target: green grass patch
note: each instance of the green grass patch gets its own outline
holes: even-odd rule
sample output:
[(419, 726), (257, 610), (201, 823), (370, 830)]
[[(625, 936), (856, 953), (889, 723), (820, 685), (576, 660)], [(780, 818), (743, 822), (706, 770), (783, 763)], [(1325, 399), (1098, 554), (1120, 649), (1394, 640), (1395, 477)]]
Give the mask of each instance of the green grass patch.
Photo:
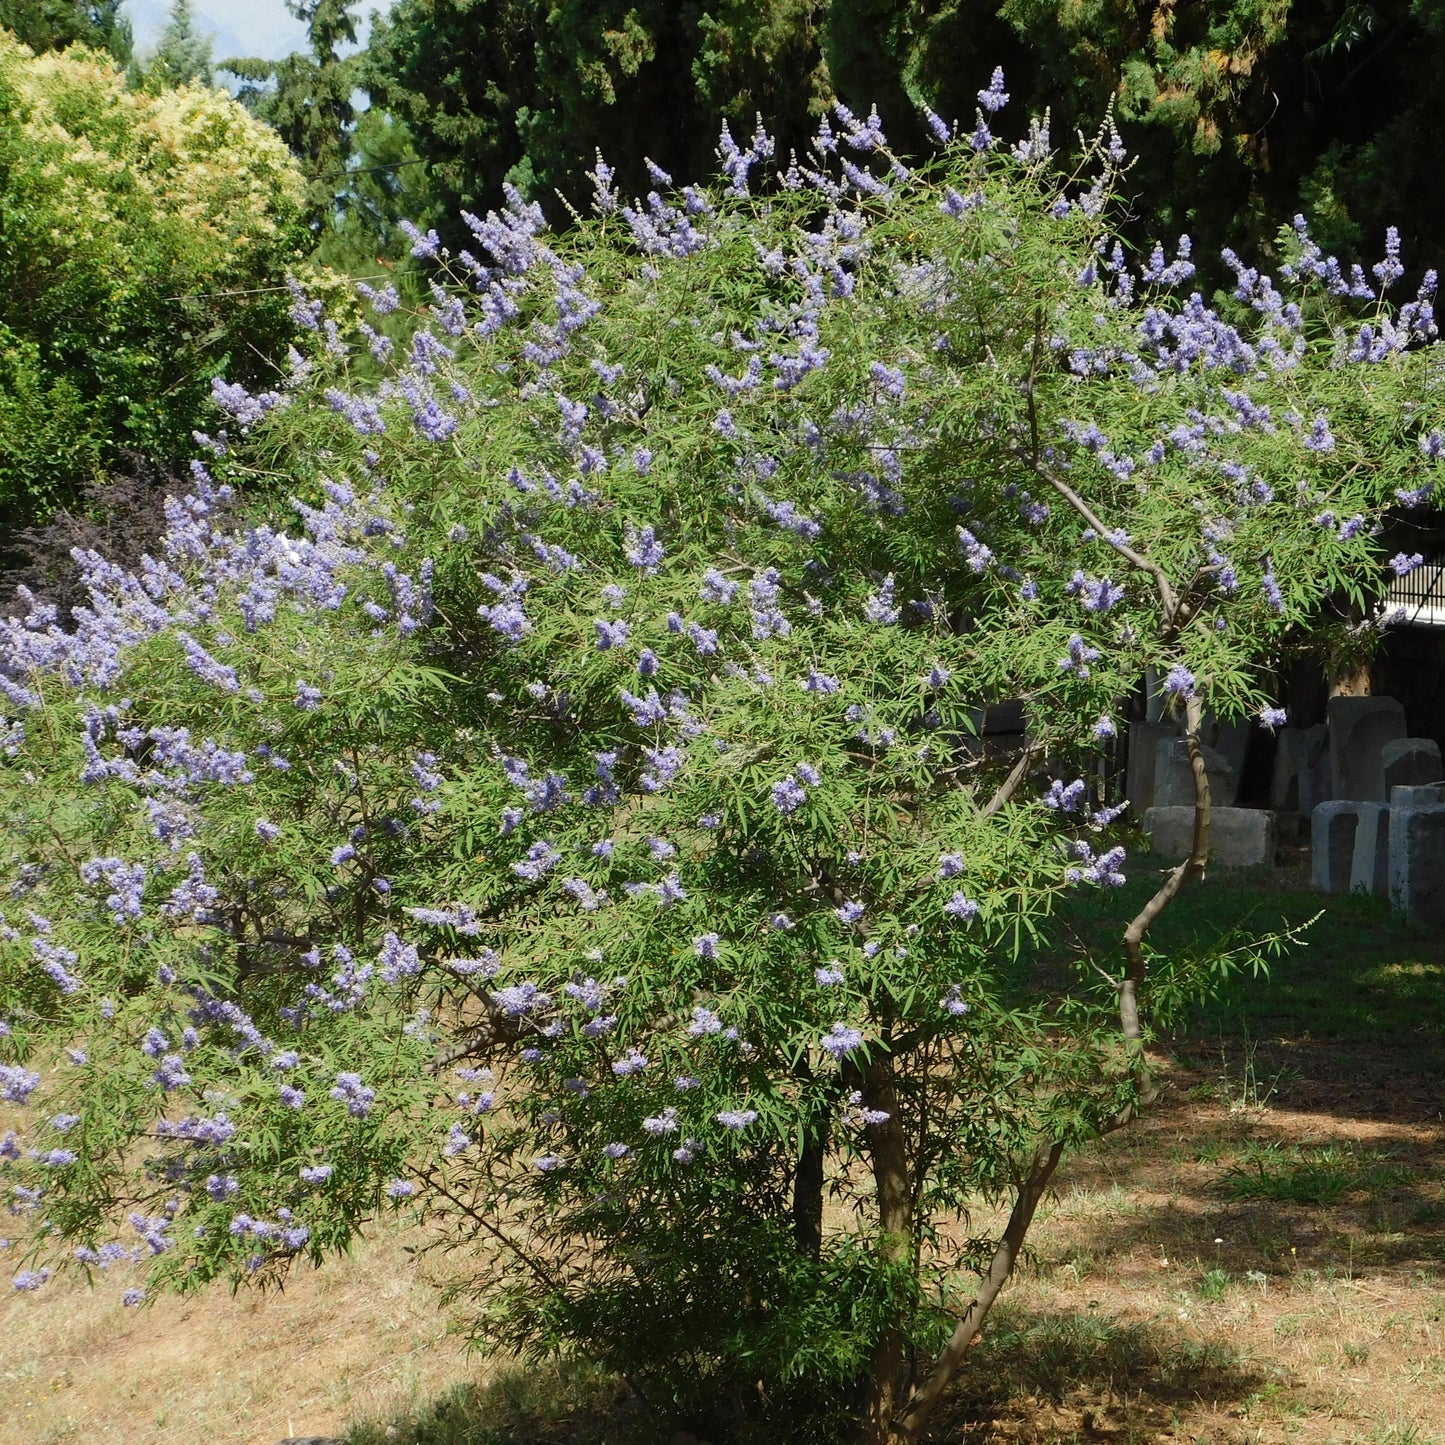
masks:
[(1204, 1272), (1197, 1290), (1202, 1300), (1217, 1302), (1224, 1300), (1232, 1280), (1229, 1273), (1223, 1269), (1216, 1268)]
[[(1212, 997), (1191, 1011), (1187, 1030), (1197, 1038), (1237, 1037), (1246, 1033), (1257, 1038), (1341, 1040), (1362, 1043), (1414, 1044), (1438, 1061), (1445, 1047), (1445, 934), (1410, 924), (1381, 901), (1361, 895), (1327, 896), (1286, 885), (1276, 877), (1236, 879), (1213, 875), (1186, 889), (1168, 908), (1149, 934), (1149, 944), (1162, 956), (1207, 958), (1238, 947), (1245, 939), (1302, 930), (1259, 978), (1247, 971), (1220, 978)], [(1160, 875), (1140, 859), (1127, 886), (1077, 899), (1066, 914), (1079, 942), (1102, 968), (1117, 970), (1123, 954), (1119, 943), (1124, 927), (1156, 888)]]
[(1245, 1145), (1223, 1176), (1226, 1193), (1231, 1200), (1280, 1202), (1308, 1206), (1332, 1205), (1358, 1193), (1372, 1199), (1387, 1195), (1412, 1182), (1416, 1176), (1384, 1154), (1333, 1144), (1312, 1148), (1252, 1143)]

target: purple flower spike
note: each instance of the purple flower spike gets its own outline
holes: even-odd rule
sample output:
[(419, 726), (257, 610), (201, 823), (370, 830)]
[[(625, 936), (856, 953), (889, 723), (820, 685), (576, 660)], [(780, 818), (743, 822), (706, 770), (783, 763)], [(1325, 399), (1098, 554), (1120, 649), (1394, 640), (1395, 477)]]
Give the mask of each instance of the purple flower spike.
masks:
[(970, 899), (961, 891), (956, 891), (944, 906), (945, 913), (964, 922), (969, 922), (975, 917), (979, 910), (978, 903)]
[(978, 92), (977, 99), (981, 108), (991, 114), (1000, 110), (1008, 104), (1010, 96), (1004, 89), (1005, 79), (1002, 67), (995, 67), (987, 88)]
[(820, 1039), (820, 1047), (836, 1061), (841, 1061), (848, 1053), (861, 1046), (864, 1040), (861, 1031), (841, 1022), (833, 1024), (829, 1032)]
[(772, 802), (779, 812), (785, 816), (794, 812), (806, 802), (808, 794), (795, 775), (791, 774), (771, 786)]
[(716, 1115), (716, 1120), (725, 1128), (733, 1132), (740, 1132), (756, 1121), (759, 1116), (756, 1110), (747, 1109), (743, 1110), (721, 1110)]
[(1182, 664), (1177, 664), (1170, 669), (1163, 683), (1163, 691), (1171, 697), (1189, 697), (1195, 693), (1197, 682), (1194, 674)]

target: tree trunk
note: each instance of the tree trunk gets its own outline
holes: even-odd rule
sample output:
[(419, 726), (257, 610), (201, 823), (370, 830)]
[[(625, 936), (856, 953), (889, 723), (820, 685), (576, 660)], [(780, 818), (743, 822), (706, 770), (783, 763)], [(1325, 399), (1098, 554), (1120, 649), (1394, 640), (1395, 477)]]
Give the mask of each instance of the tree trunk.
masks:
[[(910, 1268), (914, 1252), (911, 1182), (906, 1138), (899, 1118), (892, 1055), (880, 1050), (862, 1073), (866, 1107), (886, 1113), (885, 1120), (867, 1127), (878, 1208), (880, 1262), (889, 1270)], [(905, 1402), (908, 1387), (906, 1337), (898, 1318), (889, 1319), (874, 1348), (865, 1395), (860, 1440), (863, 1445), (890, 1445), (897, 1439), (894, 1423)]]
[(878, 1438), (887, 1445), (915, 1445), (950, 1382), (955, 1377), (969, 1348), (978, 1337), (987, 1314), (1010, 1276), (1039, 1203), (1061, 1157), (1064, 1145), (1057, 1141), (1039, 1151), (1021, 1185), (1006, 1229), (974, 1296), (932, 1370), (907, 1403), (907, 1410), (898, 1414), (887, 1435)]
[[(882, 1433), (867, 1433), (878, 1428), (870, 1415), (863, 1438), (867, 1445), (915, 1445), (981, 1329), (986, 1315), (1010, 1276), (1039, 1203), (1063, 1153), (1063, 1144), (1058, 1141), (1041, 1146), (1022, 1182), (1009, 1221), (977, 1291), (932, 1370), (901, 1408), (896, 1394), (891, 1398)], [(1144, 1060), (1137, 994), (1145, 975), (1144, 934), (1187, 883), (1203, 874), (1209, 851), (1212, 808), (1206, 768), (1199, 737), (1203, 704), (1193, 695), (1186, 700), (1186, 739), (1196, 794), (1193, 840), (1190, 857), (1175, 867), (1125, 931), (1126, 969), (1117, 983), (1121, 1033), (1132, 1054), (1140, 1104), (1150, 1104), (1158, 1094)], [(1137, 1110), (1131, 1103), (1105, 1128), (1105, 1132), (1128, 1123)], [(879, 1181), (880, 1210), (883, 1205), (883, 1185)], [(875, 1146), (875, 1176), (880, 1168)]]
[(809, 1121), (795, 1169), (793, 1184), (792, 1217), (795, 1245), (800, 1255), (815, 1261), (820, 1258), (823, 1232), (823, 1206), (826, 1156), (829, 1139), (829, 1117), (826, 1109), (818, 1112)]

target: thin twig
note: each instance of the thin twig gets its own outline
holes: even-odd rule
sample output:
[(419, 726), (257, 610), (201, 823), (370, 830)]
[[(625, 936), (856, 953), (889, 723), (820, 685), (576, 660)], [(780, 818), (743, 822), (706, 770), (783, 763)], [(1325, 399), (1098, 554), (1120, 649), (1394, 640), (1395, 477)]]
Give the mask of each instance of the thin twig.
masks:
[(1013, 449), (1013, 455), (1027, 464), (1040, 478), (1048, 483), (1088, 524), (1099, 536), (1132, 565), (1154, 579), (1161, 601), (1166, 625), (1173, 625), (1179, 606), (1179, 599), (1172, 583), (1163, 568), (1111, 531), (1078, 492), (1042, 462)]

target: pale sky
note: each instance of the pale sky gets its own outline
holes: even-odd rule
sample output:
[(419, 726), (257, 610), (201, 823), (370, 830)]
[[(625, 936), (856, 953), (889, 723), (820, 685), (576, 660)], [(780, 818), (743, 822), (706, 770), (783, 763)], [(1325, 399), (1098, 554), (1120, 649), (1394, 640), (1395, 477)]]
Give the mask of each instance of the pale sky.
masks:
[[(191, 0), (198, 27), (211, 36), (215, 60), (241, 56), (275, 59), (305, 47), (305, 27), (288, 12), (282, 0)], [(155, 45), (167, 19), (171, 0), (126, 0), (124, 8), (131, 21), (137, 50), (144, 51)], [(389, 9), (387, 0), (364, 3), (358, 16), (358, 35), (364, 41), (372, 8)]]

